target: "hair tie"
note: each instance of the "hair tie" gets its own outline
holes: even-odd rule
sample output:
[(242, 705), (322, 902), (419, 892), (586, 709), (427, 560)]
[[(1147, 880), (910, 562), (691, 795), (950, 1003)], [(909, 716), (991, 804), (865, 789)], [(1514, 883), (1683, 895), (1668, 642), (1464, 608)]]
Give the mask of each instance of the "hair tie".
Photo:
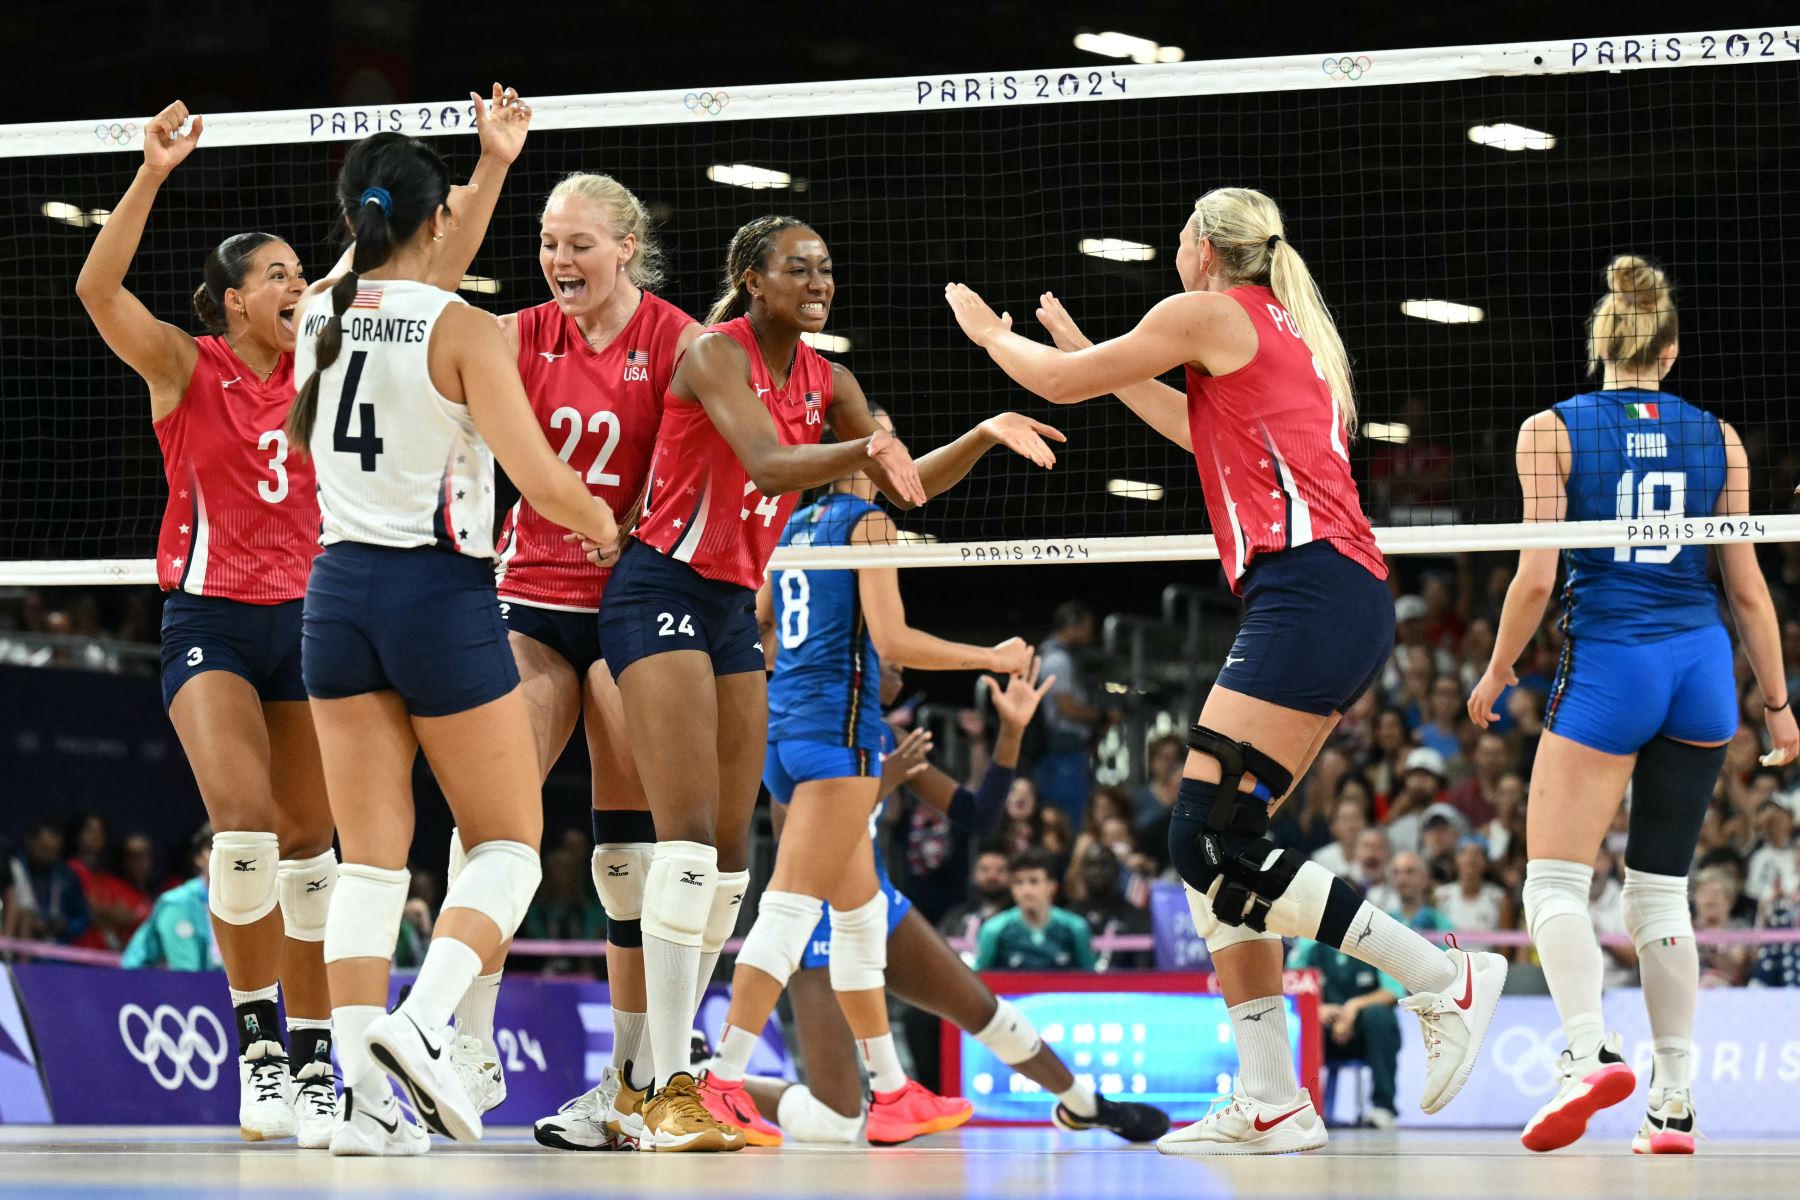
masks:
[(1280, 234), (1271, 234), (1265, 243), (1267, 252), (1272, 253), (1277, 245), (1282, 239)]
[(390, 193), (386, 189), (379, 187), (369, 187), (361, 193), (360, 204), (365, 205), (373, 203), (379, 206), (385, 217), (392, 217), (392, 201)]

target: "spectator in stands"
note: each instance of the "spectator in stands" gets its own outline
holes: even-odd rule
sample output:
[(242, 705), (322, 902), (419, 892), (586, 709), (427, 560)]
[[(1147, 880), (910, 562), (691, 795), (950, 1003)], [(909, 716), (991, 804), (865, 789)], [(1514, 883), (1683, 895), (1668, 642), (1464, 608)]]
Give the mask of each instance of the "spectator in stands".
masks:
[(1373, 745), (1363, 767), (1363, 772), (1376, 797), (1378, 815), (1385, 816), (1392, 799), (1402, 789), (1405, 772), (1405, 760), (1411, 748), (1404, 717), (1396, 708), (1381, 709), (1373, 723)]
[(1395, 1005), (1407, 993), (1398, 981), (1338, 949), (1302, 938), (1295, 946), (1289, 965), (1296, 969), (1313, 968), (1320, 972), (1320, 1008), (1325, 1062), (1360, 1061), (1368, 1065), (1371, 1075), (1371, 1096), (1367, 1122), (1376, 1129), (1391, 1130), (1396, 1122), (1396, 1077), (1401, 1038)]
[(1432, 805), (1426, 810), (1421, 826), (1420, 856), (1425, 863), (1434, 887), (1452, 882), (1459, 876), (1455, 860), (1459, 839), (1468, 831), (1460, 813), (1447, 803), (1439, 802)]
[(194, 873), (188, 881), (161, 894), (125, 949), (121, 965), (129, 969), (156, 967), (182, 971), (218, 970), (223, 968), (212, 935), (208, 898), (208, 869), (213, 835), (210, 826), (202, 826), (189, 841), (189, 861)]
[(1179, 790), (1187, 752), (1185, 740), (1169, 735), (1156, 738), (1150, 743), (1147, 754), (1147, 783), (1138, 791), (1132, 824), (1137, 827), (1143, 827), (1160, 818), (1165, 818), (1172, 809)]
[[(1465, 589), (1458, 589), (1456, 577), (1440, 571), (1432, 571), (1422, 577), (1422, 594), (1426, 607), (1423, 630), (1426, 643), (1435, 649), (1454, 653), (1464, 635), (1472, 602)], [(1459, 565), (1462, 582), (1468, 585), (1466, 557)]]
[[(120, 951), (150, 913), (150, 898), (141, 885), (148, 881), (153, 854), (147, 837), (136, 833), (116, 855), (112, 849), (109, 828), (104, 818), (91, 813), (76, 822), (74, 836), (75, 852), (67, 862), (80, 881), (92, 915), (92, 924), (74, 943), (84, 947)], [(141, 870), (134, 883), (127, 873)], [(115, 858), (121, 870), (114, 872)]]
[(15, 881), (23, 885), (15, 890), (29, 895), (17, 895), (15, 904), (8, 908), (7, 924), (9, 936), (69, 944), (86, 932), (92, 916), (78, 876), (63, 860), (65, 843), (61, 830), (48, 818), (40, 818), (29, 827), (25, 853), (14, 872)]
[(1351, 759), (1339, 745), (1328, 744), (1318, 753), (1312, 766), (1272, 819), (1270, 837), (1278, 846), (1295, 849), (1308, 856), (1332, 842), (1331, 821), (1345, 780), (1351, 772)]
[[(1750, 928), (1752, 923), (1732, 914), (1738, 899), (1735, 878), (1726, 868), (1706, 867), (1695, 875), (1694, 891), (1695, 929), (1700, 930), (1732, 930)], [(1753, 954), (1748, 944), (1711, 944), (1703, 942), (1698, 945), (1702, 987), (1741, 987), (1748, 978)]]
[(1759, 903), (1772, 894), (1800, 895), (1800, 856), (1795, 851), (1793, 802), (1788, 796), (1772, 793), (1756, 808), (1756, 822), (1759, 839), (1747, 862), (1743, 891), (1753, 901)]
[(1426, 810), (1442, 801), (1445, 781), (1445, 766), (1443, 758), (1437, 751), (1422, 746), (1413, 748), (1407, 755), (1400, 790), (1390, 801), (1385, 822), (1394, 850), (1419, 851), (1423, 821)]
[(1408, 594), (1400, 597), (1395, 602), (1396, 636), (1395, 650), (1380, 680), (1383, 691), (1392, 698), (1404, 691), (1408, 666), (1424, 671), (1421, 677), (1426, 686), (1440, 674), (1453, 673), (1457, 664), (1448, 652), (1432, 646), (1426, 638), (1427, 604), (1421, 596)]
[[(1800, 943), (1763, 945), (1758, 951), (1749, 982), (1755, 985), (1778, 987), (1800, 987)], [(1774, 895), (1759, 905), (1757, 927), (1765, 929), (1792, 929), (1800, 926), (1800, 897), (1788, 895)]]
[[(1147, 910), (1130, 903), (1123, 894), (1121, 884), (1124, 873), (1120, 860), (1110, 848), (1095, 840), (1078, 854), (1071, 876), (1069, 907), (1086, 921), (1090, 933), (1096, 937), (1124, 934), (1141, 935), (1150, 933), (1150, 919)], [(1151, 956), (1146, 950), (1107, 953), (1101, 961), (1101, 969), (1116, 968), (1138, 969), (1152, 966)]]
[(1333, 814), (1331, 826), (1333, 841), (1313, 853), (1310, 859), (1334, 875), (1347, 878), (1351, 875), (1351, 866), (1359, 838), (1367, 826), (1368, 817), (1364, 807), (1353, 799), (1339, 801)]
[(1358, 838), (1354, 860), (1346, 878), (1363, 893), (1365, 899), (1373, 906), (1385, 912), (1397, 905), (1398, 899), (1387, 879), (1392, 857), (1391, 844), (1385, 830), (1378, 826), (1366, 828)]
[(1096, 627), (1094, 613), (1080, 602), (1068, 601), (1055, 609), (1053, 633), (1039, 648), (1043, 675), (1056, 678), (1042, 707), (1045, 739), (1033, 775), (1045, 803), (1061, 809), (1072, 823), (1079, 820), (1089, 795), (1091, 771), (1091, 742), (1109, 722), (1110, 713), (1096, 704), (1076, 655), (1095, 641)]
[(1462, 759), (1461, 737), (1464, 727), (1469, 724), (1463, 699), (1463, 694), (1455, 675), (1441, 675), (1435, 679), (1430, 688), (1427, 718), (1415, 732), (1420, 745), (1437, 750), (1449, 766), (1459, 765)]
[(1458, 662), (1456, 675), (1465, 693), (1472, 690), (1485, 673), (1487, 662), (1491, 656), (1494, 640), (1494, 624), (1485, 617), (1477, 617), (1469, 622), (1458, 645)]
[(1397, 899), (1396, 907), (1389, 914), (1417, 931), (1423, 933), (1447, 931), (1451, 928), (1447, 920), (1430, 904), (1431, 884), (1423, 862), (1415, 852), (1401, 852), (1394, 855), (1390, 870), (1391, 883)]
[(1072, 846), (1071, 827), (1062, 810), (1040, 804), (1040, 794), (1032, 780), (1021, 776), (1014, 779), (1006, 799), (1002, 823), (995, 838), (1009, 855), (1033, 847), (1044, 848), (1058, 860), (1060, 866), (1066, 866)]
[(971, 939), (977, 927), (1012, 905), (1008, 851), (991, 846), (981, 850), (973, 860), (968, 899), (942, 916), (938, 928), (948, 940), (957, 941)]
[(1528, 782), (1543, 729), (1545, 693), (1522, 684), (1511, 689), (1505, 708), (1513, 727), (1513, 735), (1517, 748), (1514, 759), (1517, 768)]
[(1505, 739), (1493, 731), (1483, 731), (1476, 739), (1470, 759), (1472, 773), (1449, 791), (1447, 801), (1462, 813), (1470, 826), (1478, 829), (1493, 822), (1496, 815), (1495, 792), (1508, 766), (1509, 754)]
[[(1492, 860), (1497, 863), (1508, 858), (1514, 836), (1523, 838), (1526, 791), (1523, 777), (1513, 770), (1503, 769), (1490, 787), (1483, 788), (1479, 795), (1491, 806), (1491, 816), (1484, 822), (1479, 822), (1469, 815), (1474, 802), (1467, 796), (1463, 797), (1464, 803), (1459, 803), (1454, 791), (1449, 801), (1470, 819), (1472, 828), (1487, 839)], [(1478, 780), (1484, 770), (1481, 760), (1488, 750), (1478, 741), (1475, 754)], [(1500, 743), (1503, 760), (1506, 752), (1503, 739)], [(1465, 787), (1476, 780), (1471, 780), (1458, 787)]]
[(1454, 859), (1456, 880), (1437, 887), (1434, 894), (1435, 906), (1454, 929), (1487, 932), (1502, 929), (1506, 925), (1508, 898), (1504, 889), (1489, 878), (1490, 863), (1485, 842), (1479, 836), (1465, 835), (1457, 843)]
[(1042, 848), (1031, 848), (1015, 854), (1009, 863), (1014, 908), (990, 918), (980, 928), (975, 966), (976, 970), (1092, 970), (1097, 966), (1087, 923), (1078, 915), (1053, 905), (1056, 892), (1055, 858)]
[(1071, 878), (1078, 872), (1080, 859), (1087, 846), (1097, 843), (1110, 844), (1118, 836), (1116, 827), (1111, 837), (1103, 837), (1102, 831), (1107, 828), (1109, 822), (1118, 821), (1124, 828), (1124, 839), (1128, 842), (1135, 838), (1134, 818), (1135, 806), (1130, 796), (1124, 789), (1110, 786), (1095, 789), (1084, 816), (1082, 826), (1071, 849), (1069, 873)]
[[(566, 846), (560, 846), (544, 857), (543, 876), (537, 895), (529, 907), (520, 927), (520, 936), (529, 939), (574, 940), (596, 941), (605, 937), (606, 927), (604, 912), (594, 894), (590, 880), (588, 854), (577, 854)], [(579, 970), (592, 970), (592, 961), (563, 957), (544, 959), (542, 969), (547, 974), (569, 974)]]
[(1408, 661), (1401, 670), (1401, 687), (1391, 698), (1393, 705), (1401, 711), (1411, 738), (1416, 743), (1420, 728), (1429, 717), (1432, 686), (1438, 677), (1433, 671), (1429, 660), (1422, 656)]

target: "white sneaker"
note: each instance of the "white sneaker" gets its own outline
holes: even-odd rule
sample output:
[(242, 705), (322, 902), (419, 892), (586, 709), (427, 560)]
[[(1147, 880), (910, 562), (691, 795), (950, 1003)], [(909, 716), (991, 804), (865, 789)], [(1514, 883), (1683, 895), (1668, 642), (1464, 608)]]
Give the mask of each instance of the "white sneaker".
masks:
[(1439, 1112), (1455, 1098), (1472, 1071), (1503, 990), (1508, 968), (1504, 957), (1493, 953), (1469, 953), (1453, 947), (1445, 951), (1457, 970), (1456, 981), (1445, 992), (1416, 994), (1403, 999), (1400, 1005), (1420, 1018), (1427, 1054), (1427, 1072), (1420, 1105), (1427, 1114)]
[(1561, 1054), (1559, 1065), (1561, 1082), (1557, 1092), (1534, 1116), (1521, 1134), (1521, 1143), (1528, 1149), (1541, 1152), (1555, 1150), (1572, 1144), (1586, 1132), (1588, 1122), (1596, 1112), (1624, 1101), (1635, 1091), (1636, 1076), (1623, 1059), (1621, 1038), (1615, 1036), (1578, 1060), (1568, 1049)]
[(299, 1149), (323, 1149), (329, 1147), (338, 1121), (338, 1098), (335, 1079), (328, 1060), (307, 1063), (294, 1078), (292, 1101), (296, 1116), (296, 1131)]
[(1387, 1108), (1371, 1108), (1367, 1115), (1366, 1120), (1367, 1125), (1376, 1130), (1385, 1132), (1394, 1130), (1397, 1125), (1397, 1114)]
[(329, 1140), (329, 1152), (335, 1156), (415, 1156), (425, 1154), (430, 1149), (430, 1136), (424, 1129), (408, 1120), (392, 1092), (387, 1092), (379, 1103), (372, 1106), (362, 1102), (356, 1095), (354, 1089), (346, 1088), (342, 1098), (342, 1115)]
[(479, 1112), (484, 1114), (503, 1103), (507, 1094), (504, 1072), (496, 1054), (491, 1052), (478, 1038), (458, 1034), (451, 1052), (451, 1062), (469, 1098)]
[(633, 1063), (627, 1062), (618, 1077), (616, 1086), (602, 1117), (603, 1127), (612, 1139), (616, 1150), (641, 1150), (649, 1148), (649, 1131), (643, 1113), (650, 1096), (653, 1083), (639, 1089), (632, 1085), (630, 1079)]
[(403, 1008), (375, 1019), (369, 1026), (364, 1040), (377, 1063), (404, 1089), (418, 1118), (428, 1129), (458, 1141), (477, 1141), (483, 1136), (481, 1114), (465, 1090), (451, 1061), (449, 1046), (453, 1035), (447, 1025), (428, 1035)]
[(1167, 1133), (1155, 1143), (1159, 1152), (1165, 1155), (1193, 1156), (1239, 1154), (1277, 1154), (1310, 1151), (1327, 1145), (1327, 1128), (1316, 1112), (1309, 1093), (1303, 1090), (1285, 1104), (1270, 1105), (1236, 1091), (1200, 1121)]
[(610, 1150), (619, 1147), (616, 1139), (608, 1132), (605, 1121), (619, 1090), (619, 1069), (607, 1067), (598, 1085), (561, 1106), (556, 1114), (539, 1119), (534, 1125), (534, 1137), (539, 1144), (553, 1148), (580, 1151)]
[(253, 1042), (239, 1060), (240, 1090), (240, 1135), (246, 1142), (292, 1138), (296, 1131), (296, 1114), (289, 1097), (289, 1063), (281, 1044), (270, 1040)]
[(1690, 1091), (1685, 1088), (1664, 1089), (1655, 1085), (1653, 1080), (1649, 1095), (1649, 1110), (1633, 1141), (1633, 1152), (1637, 1154), (1694, 1154), (1697, 1133), (1695, 1112)]

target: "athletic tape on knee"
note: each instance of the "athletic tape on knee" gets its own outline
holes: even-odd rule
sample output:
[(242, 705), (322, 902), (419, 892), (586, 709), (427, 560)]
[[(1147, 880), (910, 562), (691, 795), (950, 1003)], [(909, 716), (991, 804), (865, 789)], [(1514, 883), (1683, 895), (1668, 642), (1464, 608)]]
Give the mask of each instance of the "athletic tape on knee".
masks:
[(1031, 1059), (1042, 1049), (1043, 1044), (1038, 1031), (1029, 1019), (1008, 1000), (999, 998), (994, 1016), (976, 1036), (978, 1041), (987, 1047), (1006, 1065), (1015, 1066)]
[(833, 989), (839, 991), (865, 991), (885, 986), (888, 902), (885, 893), (878, 891), (871, 900), (847, 912), (831, 906), (831, 957), (829, 968)]
[(806, 1085), (796, 1084), (784, 1091), (777, 1105), (776, 1120), (787, 1140), (804, 1143), (853, 1144), (861, 1140), (863, 1115), (860, 1110), (856, 1116), (846, 1116), (837, 1112), (813, 1095)]
[(651, 843), (609, 843), (596, 846), (591, 859), (591, 869), (597, 893), (610, 922), (635, 921), (641, 918), (645, 891), (655, 848)]
[(705, 953), (718, 954), (735, 931), (743, 900), (749, 885), (749, 871), (721, 872), (717, 877), (702, 946)]
[(796, 893), (765, 891), (759, 900), (756, 918), (737, 956), (739, 966), (750, 966), (762, 971), (784, 987), (802, 959), (819, 921), (824, 904), (821, 899)]
[(515, 933), (537, 891), (541, 878), (541, 862), (536, 851), (523, 843), (507, 840), (495, 840), (482, 843), (467, 851), (466, 863), (456, 882), (447, 889), (442, 909), (462, 908), (480, 913), (494, 922), (504, 940)]
[(404, 869), (389, 870), (356, 863), (340, 864), (329, 908), (324, 941), (325, 963), (358, 958), (392, 959), (412, 875)]
[(1688, 901), (1687, 878), (1661, 875), (1627, 868), (1621, 899), (1621, 910), (1626, 929), (1638, 949), (1668, 939), (1690, 939), (1694, 936)]
[(337, 857), (330, 849), (321, 854), (304, 860), (283, 860), (278, 864), (279, 904), (283, 914), (286, 936), (300, 941), (321, 942), (324, 938), (331, 899), (338, 872)]
[(665, 841), (656, 844), (646, 884), (641, 921), (643, 933), (674, 944), (698, 948), (703, 945), (717, 874), (717, 853), (715, 847), (687, 841)]
[(1593, 868), (1586, 864), (1554, 859), (1533, 859), (1528, 862), (1522, 897), (1528, 933), (1535, 941), (1544, 923), (1558, 917), (1574, 917), (1591, 924), (1589, 901)]
[(276, 907), (278, 900), (278, 871), (279, 849), (277, 835), (271, 832), (226, 831), (214, 833), (210, 858), (208, 904), (210, 912), (223, 922), (233, 925), (247, 925), (260, 920)]
[(446, 891), (456, 883), (466, 865), (466, 853), (460, 835), (460, 828), (453, 828), (450, 839), (448, 863), (446, 877)]

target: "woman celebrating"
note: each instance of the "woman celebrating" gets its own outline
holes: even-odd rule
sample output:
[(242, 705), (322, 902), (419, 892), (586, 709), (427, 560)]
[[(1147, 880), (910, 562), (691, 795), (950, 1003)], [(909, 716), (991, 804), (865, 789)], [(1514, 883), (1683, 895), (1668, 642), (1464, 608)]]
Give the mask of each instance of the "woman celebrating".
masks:
[[(1374, 681), (1392, 648), (1394, 617), (1385, 564), (1359, 503), (1345, 448), (1355, 415), (1346, 353), (1302, 258), (1287, 241), (1277, 205), (1253, 189), (1223, 188), (1205, 194), (1181, 229), (1177, 265), (1184, 291), (1159, 303), (1130, 334), (1089, 346), (1048, 293), (1039, 319), (1056, 333), (1061, 349), (1032, 344), (960, 283), (947, 287), (947, 298), (964, 332), (1020, 384), (1056, 403), (1075, 403), (1112, 391), (1158, 432), (1194, 453), (1222, 565), (1245, 602), (1245, 620), (1188, 740), (1190, 750), (1168, 837), (1172, 861), (1188, 888), (1190, 910), (1219, 971), (1240, 1049), (1242, 1072), (1230, 1104), (1157, 1143), (1170, 1154), (1269, 1153), (1319, 1148), (1326, 1143), (1325, 1127), (1296, 1080), (1284, 1027), (1265, 1018), (1281, 993), (1282, 936), (1313, 937), (1387, 971), (1415, 992), (1405, 1003), (1423, 1022), (1428, 1061), (1422, 1108), (1435, 1113), (1452, 1099), (1470, 1073), (1503, 986), (1506, 964), (1498, 955), (1443, 951), (1362, 900), (1350, 886), (1296, 852), (1279, 850), (1266, 837), (1269, 809), (1307, 769), (1343, 713)], [(1178, 365), (1186, 370), (1187, 396), (1155, 380)]]
[[(230, 236), (207, 256), (193, 309), (210, 333), (197, 337), (157, 318), (123, 285), (158, 191), (198, 143), (205, 123), (177, 100), (146, 126), (144, 164), (97, 237), (76, 284), (77, 294), (108, 346), (145, 381), (170, 490), (157, 555), (158, 581), (166, 594), (162, 630), (163, 702), (193, 770), (214, 834), (206, 901), (238, 1019), (241, 1136), (248, 1141), (298, 1136), (301, 1147), (324, 1148), (336, 1117), (327, 991), (320, 944), (336, 871), (330, 812), (300, 669), (302, 598), (317, 547), (318, 509), (311, 465), (291, 456), (285, 427), (294, 398), (294, 309), (306, 285), (296, 252), (275, 234), (254, 232)], [(287, 1040), (277, 1013), (278, 979), (286, 986)]]
[[(1704, 819), (1738, 721), (1731, 642), (1722, 622), (1704, 545), (1569, 550), (1563, 591), (1562, 654), (1531, 776), (1526, 818), (1527, 865), (1523, 896), (1527, 928), (1541, 959), (1569, 1043), (1561, 1058), (1561, 1087), (1524, 1129), (1521, 1140), (1529, 1150), (1550, 1151), (1578, 1140), (1593, 1113), (1630, 1097), (1637, 1082), (1615, 1039), (1606, 1041), (1601, 1008), (1603, 963), (1588, 905), (1596, 858), (1629, 784), (1632, 792), (1621, 911), (1637, 952), (1654, 1044), (1649, 1110), (1632, 1146), (1636, 1153), (1694, 1153), (1691, 1036), (1700, 974), (1686, 882)], [(1621, 254), (1606, 268), (1607, 291), (1594, 306), (1589, 325), (1589, 367), (1603, 385), (1531, 416), (1521, 428), (1516, 459), (1527, 522), (1747, 513), (1751, 483), (1743, 444), (1734, 428), (1661, 388), (1679, 353), (1677, 311), (1664, 272), (1641, 257)], [(1764, 702), (1773, 747), (1764, 764), (1791, 762), (1800, 741), (1787, 692), (1778, 624), (1754, 544), (1719, 546), (1724, 589)], [(1512, 667), (1541, 623), (1563, 551), (1521, 550), (1486, 673), (1469, 698), (1468, 714), (1482, 728), (1496, 720), (1499, 694), (1517, 681)]]
[[(671, 382), (638, 527), (607, 584), (599, 620), (601, 648), (620, 686), (631, 743), (659, 835), (644, 894), (642, 923), (650, 1040), (661, 1088), (646, 1107), (644, 1144), (665, 1151), (739, 1149), (744, 1140), (706, 1112), (684, 1061), (699, 988), (734, 925), (748, 864), (747, 835), (767, 738), (766, 681), (753, 595), (795, 502), (794, 492), (867, 470), (884, 495), (908, 508), (955, 484), (992, 445), (1004, 443), (1045, 468), (1055, 461), (1042, 437), (1060, 434), (1016, 414), (998, 415), (915, 465), (899, 441), (878, 429), (855, 376), (824, 361), (799, 335), (824, 329), (835, 290), (830, 256), (819, 234), (793, 217), (763, 217), (739, 229), (728, 248), (725, 291)], [(840, 441), (819, 445), (827, 421)]]

